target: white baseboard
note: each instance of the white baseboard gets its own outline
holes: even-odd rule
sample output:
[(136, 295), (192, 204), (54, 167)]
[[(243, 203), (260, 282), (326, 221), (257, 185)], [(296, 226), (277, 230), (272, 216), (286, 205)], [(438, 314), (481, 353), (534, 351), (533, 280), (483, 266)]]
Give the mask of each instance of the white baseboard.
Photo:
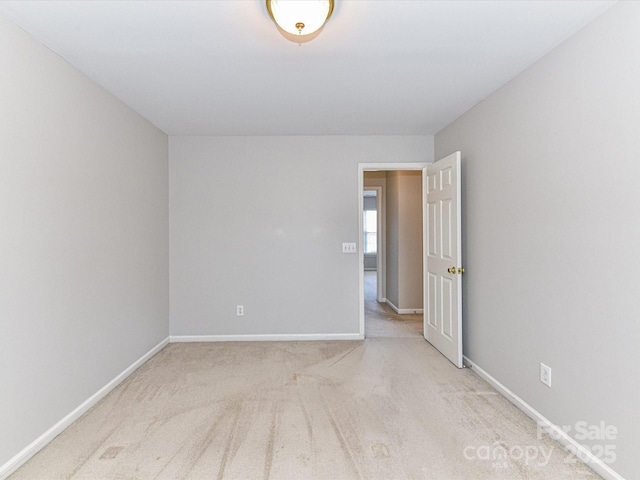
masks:
[(385, 299), (385, 303), (391, 307), (396, 313), (401, 315), (416, 314), (420, 314), (424, 313), (422, 308), (408, 309), (401, 309), (396, 306), (390, 301), (387, 299)]
[(351, 334), (286, 334), (236, 335), (191, 335), (187, 336), (179, 335), (170, 337), (170, 343), (198, 342), (246, 342), (250, 341), (254, 342), (269, 341), (308, 341), (331, 340), (362, 340), (363, 336), (357, 333)]
[(27, 461), (91, 408), (128, 377), (138, 368), (169, 343), (169, 338), (166, 338), (141, 357), (116, 377), (95, 393), (72, 411), (39, 437), (8, 461), (4, 464), (0, 466), (0, 479), (5, 479)]
[(598, 474), (605, 480), (623, 480), (625, 479), (612, 469), (612, 468), (597, 457), (587, 448), (580, 444), (559, 427), (551, 422), (539, 412), (514, 393), (467, 357), (463, 356), (465, 365), (466, 363), (474, 372), (492, 386), (520, 410), (533, 420), (540, 424), (544, 425), (546, 431), (552, 433), (553, 437), (562, 445), (569, 448), (571, 452), (577, 452), (577, 459), (587, 459), (584, 463)]

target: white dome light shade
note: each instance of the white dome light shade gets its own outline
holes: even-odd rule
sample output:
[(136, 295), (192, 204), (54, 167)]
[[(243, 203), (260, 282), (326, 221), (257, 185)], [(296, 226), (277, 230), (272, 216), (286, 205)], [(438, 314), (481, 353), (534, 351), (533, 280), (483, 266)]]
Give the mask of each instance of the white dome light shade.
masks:
[(333, 11), (334, 4), (334, 0), (266, 0), (267, 9), (272, 18), (281, 29), (288, 33), (295, 35), (308, 35), (314, 33), (322, 27), (331, 15)]

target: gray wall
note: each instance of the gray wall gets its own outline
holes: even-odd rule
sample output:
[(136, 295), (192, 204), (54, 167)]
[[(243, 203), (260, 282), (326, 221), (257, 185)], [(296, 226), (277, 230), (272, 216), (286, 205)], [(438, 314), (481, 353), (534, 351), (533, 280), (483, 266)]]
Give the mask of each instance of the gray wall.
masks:
[[(301, 136), (297, 137), (170, 137), (171, 273), (171, 335), (307, 334), (355, 334), (359, 332), (358, 255), (341, 254), (341, 242), (358, 242), (358, 162), (430, 162), (433, 158), (433, 137), (386, 137)], [(235, 317), (235, 304), (245, 305), (245, 317)], [(255, 197), (264, 200), (256, 204)]]
[(400, 199), (397, 172), (387, 172), (386, 191), (385, 219), (386, 227), (385, 233), (386, 243), (385, 258), (386, 256), (385, 275), (385, 286), (386, 284), (385, 296), (386, 300), (397, 307), (399, 303), (400, 291), (399, 278), (400, 274), (399, 247), (400, 238), (398, 231), (400, 227), (399, 220)]
[(387, 175), (386, 210), (386, 259), (386, 298), (400, 310), (409, 309), (423, 309), (423, 275), (422, 260), (423, 256), (422, 233), (422, 174), (418, 171), (388, 171)]
[(421, 309), (423, 305), (423, 263), (422, 180), (422, 171), (403, 171), (399, 173), (401, 199), (400, 220), (401, 229), (400, 254), (400, 267), (401, 271), (400, 282), (400, 303), (398, 307), (402, 309)]
[[(463, 156), (464, 332), (464, 351), (471, 359), (557, 425), (575, 426), (576, 421), (613, 424), (619, 429), (616, 447), (617, 461), (610, 466), (629, 480), (640, 472), (640, 414), (640, 384), (636, 370), (640, 359), (640, 193), (640, 27), (640, 2), (622, 2), (436, 135), (436, 158), (461, 149)], [(552, 389), (539, 383), (539, 362), (552, 366)]]
[(0, 264), (0, 321), (3, 329), (0, 344), (0, 466), (6, 462), (168, 336), (168, 157), (166, 136), (10, 22), (0, 17)]

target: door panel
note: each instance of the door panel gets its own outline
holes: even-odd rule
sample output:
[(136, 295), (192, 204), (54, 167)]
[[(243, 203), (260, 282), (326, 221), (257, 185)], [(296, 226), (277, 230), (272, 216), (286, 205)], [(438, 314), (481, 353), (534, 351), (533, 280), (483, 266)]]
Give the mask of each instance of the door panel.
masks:
[(427, 223), (428, 227), (428, 254), (432, 256), (436, 255), (438, 251), (438, 233), (437, 218), (436, 211), (438, 206), (436, 202), (431, 202), (433, 203), (428, 203), (428, 208), (427, 206), (429, 223)]
[[(423, 318), (429, 322), (429, 327), (438, 328), (437, 320), (438, 322), (438, 317), (436, 314), (438, 308), (437, 295), (438, 288), (437, 290), (438, 277), (428, 271), (427, 276), (427, 290), (428, 298), (433, 300), (429, 302), (426, 306), (425, 310), (428, 314)], [(425, 332), (427, 328), (425, 324)]]
[(447, 278), (443, 277), (441, 278), (442, 284), (442, 301), (440, 302), (442, 306), (442, 335), (446, 337), (449, 341), (453, 340), (454, 331), (453, 324), (454, 323), (452, 307), (453, 302), (454, 282)]
[(462, 273), (460, 211), (460, 152), (457, 152), (427, 167), (426, 172), (426, 190), (427, 194), (424, 225), (426, 226), (425, 265), (426, 278), (425, 285), (425, 300), (424, 337), (457, 367), (462, 368), (462, 294), (461, 283)]
[(440, 201), (441, 215), (441, 222), (439, 222), (440, 226), (442, 242), (442, 258), (448, 260), (452, 260), (454, 254), (453, 253), (454, 246), (452, 240), (452, 233), (450, 228), (446, 228), (446, 226), (451, 224), (452, 217), (451, 212), (452, 203), (450, 199), (444, 199)]

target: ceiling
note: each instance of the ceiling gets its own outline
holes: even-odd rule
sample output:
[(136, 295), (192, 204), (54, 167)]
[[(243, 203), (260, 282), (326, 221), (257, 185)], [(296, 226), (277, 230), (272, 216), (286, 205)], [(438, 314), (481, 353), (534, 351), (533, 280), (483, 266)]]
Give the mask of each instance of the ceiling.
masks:
[(169, 135), (433, 135), (610, 7), (613, 1), (501, 1), (337, 0), (333, 16), (317, 39), (299, 46), (281, 37), (270, 19), (263, 0), (164, 1), (19, 1), (0, 1), (0, 11)]

